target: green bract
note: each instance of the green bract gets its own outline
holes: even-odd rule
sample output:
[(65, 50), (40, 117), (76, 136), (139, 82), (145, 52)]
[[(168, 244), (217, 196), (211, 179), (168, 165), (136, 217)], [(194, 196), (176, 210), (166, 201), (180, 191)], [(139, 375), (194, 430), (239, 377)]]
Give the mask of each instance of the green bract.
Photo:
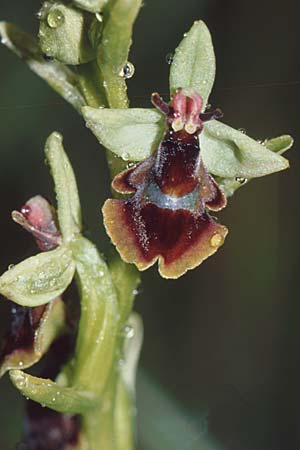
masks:
[(41, 49), (47, 56), (52, 57), (65, 64), (76, 65), (88, 62), (95, 58), (95, 54), (92, 47), (89, 42), (87, 35), (87, 31), (91, 22), (91, 18), (82, 11), (71, 6), (68, 6), (61, 2), (52, 2), (46, 1), (39, 14), (40, 21), (39, 36), (39, 41)]
[(26, 397), (56, 411), (68, 414), (76, 414), (81, 413), (98, 405), (100, 400), (92, 393), (88, 391), (84, 391), (71, 387), (63, 387), (49, 379), (43, 379), (26, 374), (20, 370), (12, 370), (10, 373), (10, 378), (17, 389)]
[(263, 144), (264, 145), (270, 150), (280, 155), (284, 153), (291, 148), (294, 142), (293, 138), (291, 136), (287, 135), (283, 135), (278, 137), (270, 139), (265, 140)]
[(82, 111), (86, 122), (87, 127), (91, 129), (101, 143), (108, 149), (125, 160), (140, 161), (149, 156), (157, 147), (162, 136), (164, 128), (164, 120), (159, 112), (155, 110), (145, 109), (97, 109), (89, 107), (85, 107)]
[(18, 304), (24, 306), (35, 307), (47, 303), (62, 294), (67, 288), (71, 282), (75, 271), (75, 264), (72, 258), (72, 252), (67, 248), (62, 246), (54, 250), (36, 255), (16, 265), (4, 273), (0, 278), (0, 293), (4, 296)]
[(65, 241), (71, 240), (74, 235), (80, 232), (81, 228), (81, 210), (76, 181), (73, 170), (63, 147), (63, 138), (59, 133), (55, 132), (51, 134), (46, 143), (45, 152), (51, 171), (54, 181), (57, 200), (57, 212), (60, 230)]

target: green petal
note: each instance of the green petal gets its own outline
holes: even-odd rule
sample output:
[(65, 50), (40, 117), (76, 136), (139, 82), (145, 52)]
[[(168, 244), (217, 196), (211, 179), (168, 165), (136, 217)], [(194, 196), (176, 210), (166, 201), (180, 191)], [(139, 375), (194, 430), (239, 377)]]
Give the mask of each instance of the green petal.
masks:
[(99, 405), (99, 399), (91, 392), (79, 390), (75, 388), (63, 387), (49, 379), (44, 379), (32, 376), (23, 372), (20, 370), (13, 370), (9, 372), (11, 380), (16, 388), (27, 398), (37, 402), (44, 406), (61, 413), (70, 414), (76, 414), (83, 413), (87, 410)]
[(74, 5), (87, 11), (92, 13), (96, 13), (101, 11), (102, 9), (106, 4), (108, 0), (74, 0)]
[(294, 139), (289, 135), (283, 135), (275, 138), (264, 140), (264, 146), (270, 150), (280, 155), (284, 153), (291, 148), (294, 142)]
[(7, 298), (22, 306), (35, 307), (47, 303), (62, 294), (67, 288), (71, 282), (75, 271), (75, 265), (72, 258), (72, 252), (68, 249), (62, 246), (52, 251), (41, 253), (26, 260), (16, 265), (4, 273), (0, 278), (0, 293)]
[(89, 42), (88, 35), (88, 30), (91, 22), (90, 17), (82, 11), (71, 6), (63, 4), (62, 2), (45, 2), (39, 14), (40, 15), (39, 42), (41, 50), (48, 56), (52, 57), (65, 64), (76, 65), (88, 62), (96, 58), (96, 54)]
[(134, 108), (126, 110), (118, 109), (97, 109), (86, 107), (82, 109), (87, 126), (96, 136), (101, 144), (118, 156), (127, 161), (140, 161), (148, 157), (157, 147), (162, 137), (163, 125), (164, 119), (160, 113), (154, 110)]
[(170, 90), (172, 95), (178, 88), (191, 88), (200, 93), (203, 98), (205, 107), (214, 83), (216, 67), (215, 60), (214, 50), (210, 33), (207, 27), (203, 21), (196, 21), (179, 45), (176, 49), (170, 72)]
[(71, 240), (75, 234), (80, 232), (81, 228), (81, 210), (76, 181), (72, 167), (63, 147), (63, 138), (59, 133), (55, 132), (51, 134), (46, 143), (45, 151), (46, 157), (51, 169), (51, 173), (54, 180), (57, 199), (57, 212), (60, 229), (64, 240), (67, 241)]
[(289, 168), (289, 162), (281, 156), (269, 150), (264, 146), (241, 132), (230, 127), (218, 121), (211, 121), (206, 124), (203, 131), (200, 136), (200, 144), (203, 160), (206, 167), (209, 172), (217, 176), (228, 178), (242, 177), (243, 178), (253, 178), (266, 175)]
[(0, 22), (0, 32), (1, 42), (5, 45), (23, 60), (30, 68), (34, 72), (47, 82), (50, 86), (77, 110), (80, 112), (82, 108), (86, 103), (77, 85), (77, 76), (67, 67), (61, 63), (53, 62), (46, 62), (43, 57), (43, 55), (35, 39), (29, 34), (24, 32), (14, 25), (6, 22)]

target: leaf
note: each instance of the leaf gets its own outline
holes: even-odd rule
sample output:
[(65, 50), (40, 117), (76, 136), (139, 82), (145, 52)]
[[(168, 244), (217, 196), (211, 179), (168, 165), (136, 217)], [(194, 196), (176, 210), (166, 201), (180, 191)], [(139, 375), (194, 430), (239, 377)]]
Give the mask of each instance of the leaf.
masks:
[(25, 306), (34, 307), (45, 304), (49, 302), (63, 293), (72, 281), (75, 269), (75, 265), (72, 258), (72, 251), (62, 246), (54, 250), (33, 256), (18, 264), (4, 273), (0, 278), (0, 293), (7, 298), (20, 305)]
[(111, 374), (112, 366), (115, 360), (115, 350), (118, 336), (120, 316), (119, 312), (117, 294), (110, 273), (106, 264), (99, 254), (95, 246), (85, 238), (81, 237), (71, 243), (76, 265), (81, 301), (81, 317), (76, 346), (74, 363), (72, 367), (71, 384), (97, 393), (101, 395)]
[(270, 150), (280, 155), (282, 154), (291, 148), (294, 142), (294, 140), (291, 136), (287, 135), (283, 135), (275, 138), (264, 140), (264, 146)]
[(76, 181), (72, 167), (63, 147), (63, 138), (59, 133), (55, 132), (51, 134), (46, 143), (45, 154), (51, 168), (51, 173), (54, 180), (57, 202), (57, 212), (60, 229), (64, 240), (67, 241), (71, 240), (75, 234), (80, 232), (81, 228), (81, 210), (80, 203)]
[(100, 12), (107, 2), (107, 0), (74, 0), (74, 5), (85, 10), (89, 12), (94, 13)]
[(61, 298), (59, 297), (44, 306), (33, 308), (14, 306), (14, 310), (9, 332), (5, 339), (2, 353), (0, 357), (0, 378), (7, 370), (22, 368), (24, 369), (30, 367), (39, 361), (46, 352), (54, 340), (58, 337), (65, 327), (65, 315), (64, 304)]
[(170, 71), (170, 90), (172, 95), (178, 88), (190, 88), (195, 90), (203, 96), (204, 103), (203, 108), (204, 110), (214, 83), (216, 67), (214, 50), (210, 33), (205, 23), (201, 20), (195, 22), (189, 32), (185, 36), (175, 51), (175, 53)]
[(106, 91), (108, 103), (111, 108), (128, 108), (128, 103), (126, 82), (122, 75), (122, 71), (128, 60), (128, 55), (131, 44), (132, 28), (137, 15), (143, 0), (116, 0), (109, 10), (108, 15), (105, 21), (101, 43), (98, 48), (97, 62), (102, 75), (103, 85)]
[(1, 42), (27, 63), (31, 70), (41, 77), (43, 79), (59, 94), (79, 112), (81, 112), (81, 108), (86, 104), (85, 100), (77, 86), (77, 76), (69, 68), (62, 64), (57, 62), (46, 62), (43, 57), (43, 55), (35, 39), (30, 35), (20, 30), (19, 28), (12, 24), (4, 22), (0, 22), (0, 32)]
[(71, 5), (66, 5), (61, 2), (44, 2), (43, 6), (39, 13), (40, 23), (39, 31), (38, 35), (40, 48), (46, 55), (56, 59), (64, 64), (77, 65), (89, 62), (96, 58), (96, 54), (89, 41), (88, 36), (88, 31), (91, 21), (91, 17), (87, 14)]
[(270, 174), (288, 168), (289, 164), (288, 160), (277, 154), (269, 150), (264, 146), (241, 132), (230, 127), (218, 121), (212, 121), (205, 124), (204, 129), (200, 136), (200, 146), (204, 163), (208, 171), (214, 175), (226, 178), (233, 178), (237, 177), (248, 178), (254, 178)]
[(140, 161), (148, 157), (157, 148), (162, 136), (164, 118), (158, 111), (147, 109), (131, 108), (133, 109), (98, 109), (86, 107), (82, 110), (87, 126), (96, 136), (101, 144), (118, 156), (128, 161)]
[(63, 387), (49, 379), (43, 379), (29, 375), (20, 370), (14, 370), (10, 371), (10, 379), (14, 385), (24, 396), (49, 408), (58, 412), (69, 414), (77, 414), (86, 412), (87, 410), (99, 405), (99, 399), (92, 392), (81, 390), (71, 387)]

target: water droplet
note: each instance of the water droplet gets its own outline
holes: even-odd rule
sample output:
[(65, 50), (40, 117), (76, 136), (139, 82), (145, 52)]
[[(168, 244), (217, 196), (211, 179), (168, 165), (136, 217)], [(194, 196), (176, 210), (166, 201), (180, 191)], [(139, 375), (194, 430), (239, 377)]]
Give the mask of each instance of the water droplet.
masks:
[(134, 337), (135, 331), (134, 333), (134, 328), (132, 326), (128, 325), (126, 325), (124, 329), (124, 333), (126, 338), (128, 339), (132, 339)]
[(43, 16), (42, 10), (41, 10), (39, 11), (35, 14), (35, 15), (38, 20), (41, 20)]
[(236, 177), (235, 180), (240, 184), (245, 184), (247, 181), (247, 179), (242, 177)]
[(202, 84), (205, 85), (207, 84), (207, 80), (202, 80)]
[(47, 22), (50, 28), (56, 29), (62, 26), (65, 20), (65, 18), (62, 12), (58, 9), (54, 9), (50, 11), (47, 17)]
[(19, 361), (18, 364), (19, 367), (21, 367), (25, 364), (24, 363), (23, 361)]
[(106, 88), (107, 86), (107, 82), (105, 80), (103, 83), (103, 87)]
[(29, 398), (30, 397), (25, 396), (27, 397), (25, 397), (28, 402)]
[(52, 402), (56, 402), (56, 398), (54, 396), (52, 399)]
[(134, 289), (132, 292), (133, 295), (135, 296), (139, 294), (139, 290), (138, 289)]
[(239, 131), (243, 134), (246, 134), (247, 133), (246, 129), (242, 128), (239, 128), (238, 131)]
[(174, 54), (171, 52), (167, 54), (165, 59), (168, 65), (171, 65), (173, 61), (174, 57)]
[(125, 66), (122, 69), (119, 74), (119, 75), (125, 79), (129, 79), (132, 78), (135, 72), (135, 68), (133, 64), (131, 62), (127, 62)]
[(8, 270), (9, 270), (13, 269), (14, 265), (15, 264), (11, 264), (8, 266)]
[(95, 16), (98, 21), (98, 22), (102, 23), (103, 21), (103, 15), (100, 13), (96, 13)]
[(212, 106), (211, 104), (207, 104), (205, 110), (206, 111), (210, 110)]
[(9, 40), (5, 37), (2, 37), (1, 39), (1, 43), (4, 45), (8, 44)]
[(210, 243), (212, 247), (216, 248), (222, 245), (224, 241), (224, 239), (222, 235), (218, 233), (215, 233), (212, 237), (210, 241)]
[(187, 32), (183, 34), (183, 37), (186, 37), (188, 33)]
[(120, 359), (118, 362), (119, 367), (123, 367), (125, 363), (124, 359)]
[(17, 310), (15, 307), (12, 307), (11, 312), (12, 314), (16, 314)]

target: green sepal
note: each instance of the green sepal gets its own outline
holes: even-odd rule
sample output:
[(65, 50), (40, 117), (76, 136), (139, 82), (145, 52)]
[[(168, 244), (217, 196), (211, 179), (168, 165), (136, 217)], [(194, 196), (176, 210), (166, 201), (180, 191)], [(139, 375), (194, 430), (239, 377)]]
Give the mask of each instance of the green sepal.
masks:
[(102, 77), (103, 86), (106, 92), (108, 103), (111, 108), (124, 108), (128, 107), (127, 89), (125, 80), (122, 76), (122, 71), (128, 60), (128, 55), (131, 44), (132, 28), (137, 15), (143, 0), (115, 0), (105, 17), (101, 43), (98, 48), (97, 55), (97, 61)]
[[(293, 138), (288, 135), (284, 135), (263, 141), (261, 144), (269, 150), (274, 152), (280, 155), (282, 154), (291, 148), (294, 142)], [(242, 178), (238, 177), (234, 178), (220, 178), (216, 177), (216, 180), (219, 186), (226, 196), (227, 197), (231, 196), (241, 187), (246, 185), (251, 179)]]
[(107, 3), (108, 0), (74, 0), (73, 2), (75, 6), (84, 10), (92, 13), (96, 13), (100, 12)]
[(27, 398), (39, 403), (44, 406), (61, 413), (68, 414), (78, 414), (83, 413), (92, 408), (99, 406), (100, 402), (99, 398), (94, 393), (78, 389), (74, 387), (63, 387), (49, 379), (43, 379), (29, 375), (20, 370), (13, 370), (9, 372), (11, 380), (15, 387)]
[(253, 178), (266, 175), (283, 170), (289, 167), (289, 162), (280, 155), (269, 150), (263, 145), (248, 136), (240, 131), (234, 129), (218, 121), (212, 121), (205, 124), (203, 131), (200, 135), (200, 146), (205, 167), (208, 171), (214, 175), (225, 178), (233, 178), (238, 177), (247, 178)]
[(4, 22), (0, 22), (0, 32), (1, 42), (23, 60), (30, 68), (34, 72), (44, 80), (60, 95), (68, 102), (80, 113), (82, 106), (86, 105), (85, 99), (78, 88), (78, 83), (76, 74), (63, 64), (56, 62), (46, 62), (35, 38), (12, 24)]
[(204, 110), (214, 83), (216, 67), (214, 50), (211, 35), (205, 23), (201, 20), (195, 22), (189, 32), (185, 34), (184, 38), (176, 49), (170, 71), (170, 90), (173, 95), (178, 88), (188, 88), (193, 89), (200, 93), (204, 101), (203, 108)]
[(72, 385), (89, 390), (101, 395), (109, 377), (115, 357), (115, 349), (120, 317), (116, 291), (107, 266), (94, 245), (85, 238), (81, 237), (72, 242), (72, 248), (76, 266), (81, 302), (81, 317), (76, 345), (74, 362), (72, 366), (71, 381)]
[(90, 128), (102, 145), (124, 160), (129, 161), (140, 161), (148, 157), (157, 147), (161, 139), (164, 128), (164, 119), (160, 113), (155, 110), (138, 108), (124, 109), (97, 109), (88, 107), (84, 107), (82, 111), (87, 127)]
[(63, 147), (63, 139), (61, 133), (53, 132), (46, 142), (45, 151), (46, 158), (50, 166), (52, 176), (54, 181), (57, 201), (57, 214), (61, 233), (64, 241), (70, 241), (74, 235), (80, 232), (82, 226), (81, 223), (81, 210), (80, 203), (76, 181), (72, 167)]
[(73, 260), (71, 250), (63, 246), (61, 246), (56, 249), (48, 252), (41, 253), (26, 260), (14, 266), (4, 273), (0, 278), (0, 293), (7, 298), (22, 306), (34, 307), (45, 304), (59, 296), (67, 289), (73, 278), (75, 270), (75, 264)]
[(292, 147), (294, 143), (294, 139), (289, 135), (284, 135), (270, 139), (266, 139), (263, 144), (266, 148), (280, 155), (284, 153)]
[[(37, 363), (48, 350), (53, 341), (61, 334), (65, 327), (65, 311), (64, 304), (61, 298), (59, 297), (47, 304), (40, 319), (37, 327), (34, 332), (32, 346), (28, 345), (28, 339), (26, 343), (15, 341), (15, 347), (2, 359), (0, 366), (0, 378), (9, 370), (22, 368), (24, 369), (28, 368)], [(16, 333), (23, 332), (28, 336), (31, 330), (23, 329), (25, 328), (14, 330), (14, 327), (11, 331)], [(31, 323), (29, 324), (25, 323), (23, 326), (27, 327), (32, 327)], [(31, 310), (27, 312), (31, 315)], [(12, 338), (16, 337), (12, 334)]]
[(40, 20), (40, 24), (38, 36), (41, 50), (48, 56), (52, 57), (65, 64), (76, 65), (85, 63), (95, 59), (95, 52), (90, 44), (88, 37), (88, 31), (91, 24), (91, 16), (78, 9), (60, 2), (51, 2), (47, 1), (43, 5), (39, 13)]

